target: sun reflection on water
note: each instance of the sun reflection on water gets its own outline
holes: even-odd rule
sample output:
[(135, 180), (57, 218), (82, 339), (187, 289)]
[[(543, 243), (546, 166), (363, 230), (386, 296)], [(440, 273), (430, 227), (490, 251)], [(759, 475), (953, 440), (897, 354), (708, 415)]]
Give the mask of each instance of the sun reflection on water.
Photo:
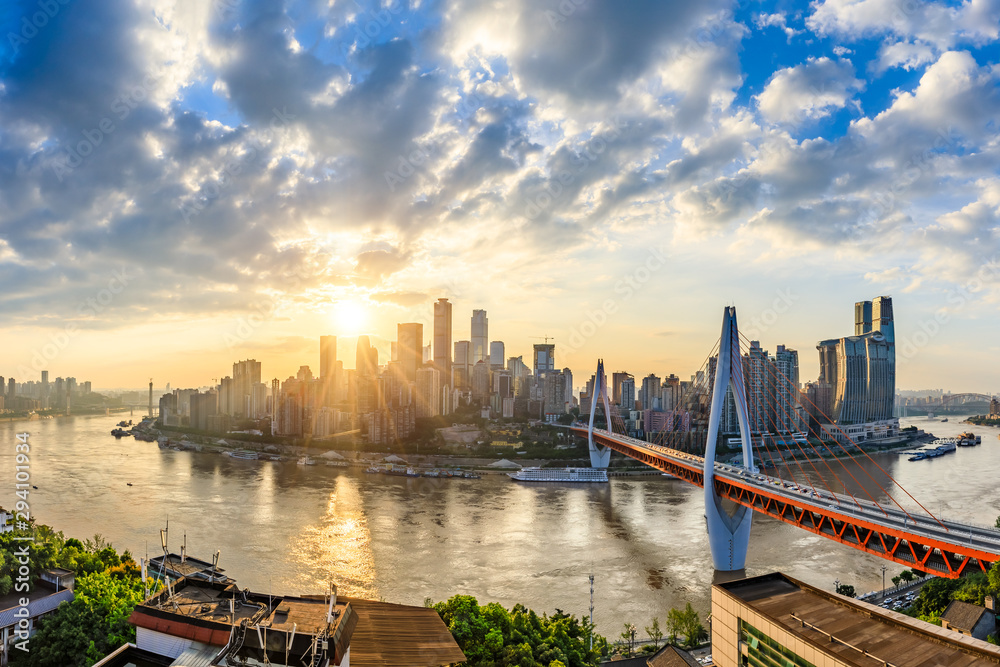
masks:
[(367, 518), (363, 510), (362, 501), (355, 480), (347, 476), (338, 476), (334, 490), (330, 493), (325, 514), (317, 523), (307, 527), (299, 536), (297, 543), (291, 546), (291, 556), (299, 573), (295, 583), (301, 592), (314, 592), (325, 589), (330, 580), (337, 585), (339, 594), (378, 599), (378, 590), (375, 584), (375, 567)]

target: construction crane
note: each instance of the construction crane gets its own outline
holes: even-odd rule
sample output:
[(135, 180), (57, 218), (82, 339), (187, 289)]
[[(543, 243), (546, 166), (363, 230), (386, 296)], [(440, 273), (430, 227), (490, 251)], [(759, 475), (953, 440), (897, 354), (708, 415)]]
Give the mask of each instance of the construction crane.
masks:
[(536, 339), (542, 339), (544, 340), (546, 345), (548, 344), (549, 340), (555, 340), (555, 338), (550, 336), (533, 336), (529, 338)]

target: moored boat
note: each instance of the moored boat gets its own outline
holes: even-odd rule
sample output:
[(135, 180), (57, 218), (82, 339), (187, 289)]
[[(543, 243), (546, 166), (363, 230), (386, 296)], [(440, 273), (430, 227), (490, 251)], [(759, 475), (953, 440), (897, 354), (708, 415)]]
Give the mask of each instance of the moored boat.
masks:
[(560, 482), (583, 483), (605, 483), (609, 482), (606, 470), (597, 468), (566, 468), (562, 469), (550, 468), (527, 467), (513, 473), (508, 473), (510, 478), (517, 481), (532, 482)]

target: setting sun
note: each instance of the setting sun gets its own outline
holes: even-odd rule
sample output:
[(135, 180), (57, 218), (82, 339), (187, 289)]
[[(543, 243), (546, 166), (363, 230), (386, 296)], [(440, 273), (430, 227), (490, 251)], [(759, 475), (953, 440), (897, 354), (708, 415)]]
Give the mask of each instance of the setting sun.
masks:
[(354, 299), (334, 301), (331, 318), (339, 335), (351, 336), (362, 333), (367, 325), (369, 319), (366, 307)]

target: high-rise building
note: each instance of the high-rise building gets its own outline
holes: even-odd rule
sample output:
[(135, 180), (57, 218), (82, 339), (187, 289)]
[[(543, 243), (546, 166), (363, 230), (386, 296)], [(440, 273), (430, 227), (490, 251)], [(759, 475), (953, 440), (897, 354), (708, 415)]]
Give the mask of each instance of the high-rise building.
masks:
[(467, 387), (471, 384), (471, 371), (473, 363), (472, 354), (472, 345), (470, 341), (456, 341), (454, 344), (454, 365), (453, 367), (456, 386)]
[(336, 396), (339, 385), (337, 350), (337, 337), (332, 335), (320, 336), (320, 377), (322, 385), (321, 389), (323, 406), (332, 406), (338, 397)]
[(276, 423), (278, 411), (278, 405), (280, 389), (280, 383), (277, 378), (273, 378), (271, 382), (270, 395), (270, 410), (269, 412), (272, 418), (272, 432), (276, 432)]
[(530, 376), (530, 370), (524, 362), (522, 356), (508, 358), (507, 367), (512, 373), (513, 377), (515, 397), (520, 398), (526, 398), (528, 394), (528, 380)]
[(486, 360), (480, 360), (473, 366), (472, 373), (472, 394), (475, 399), (484, 399), (489, 396), (490, 388), (490, 371), (489, 366)]
[(428, 418), (437, 416), (441, 414), (441, 372), (433, 367), (426, 367), (416, 370), (416, 414), (416, 418)]
[(542, 386), (542, 397), (543, 411), (547, 419), (554, 415), (561, 415), (567, 413), (566, 392), (566, 377), (559, 371), (549, 371), (543, 373), (540, 379)]
[(661, 410), (660, 393), (661, 379), (654, 374), (650, 374), (643, 378), (639, 394), (639, 401), (642, 410)]
[(820, 359), (820, 373), (819, 382), (829, 384), (834, 392), (830, 420), (841, 425), (854, 425), (893, 419), (893, 410), (895, 395), (895, 359), (894, 324), (891, 298), (882, 296), (870, 301), (855, 303), (855, 336), (821, 341), (817, 346)]
[(356, 375), (360, 377), (373, 377), (377, 375), (378, 367), (378, 354), (377, 349), (372, 346), (367, 335), (362, 335), (357, 338), (356, 357)]
[(627, 378), (632, 377), (629, 373), (621, 371), (612, 373), (612, 404), (622, 406), (622, 384)]
[(229, 405), (231, 411), (219, 410), (223, 413), (245, 417), (249, 416), (249, 409), (251, 393), (253, 385), (261, 381), (261, 362), (251, 359), (233, 363), (233, 387)]
[(773, 430), (774, 418), (774, 379), (776, 372), (767, 352), (761, 348), (759, 341), (751, 341), (749, 351), (744, 355), (743, 362), (744, 381), (746, 386), (746, 397), (749, 426), (751, 433), (769, 433)]
[(471, 321), (471, 333), (472, 355), (471, 363), (474, 364), (482, 360), (489, 364), (488, 351), (488, 320), (486, 310), (473, 310)]
[(7, 380), (7, 396), (9, 401), (13, 402), (16, 395), (16, 387), (15, 378), (12, 377)]
[(514, 383), (513, 372), (509, 370), (499, 370), (493, 372), (493, 393), (497, 395), (500, 399), (510, 398), (514, 398)]
[(397, 327), (397, 343), (398, 359), (403, 376), (407, 382), (415, 382), (417, 369), (422, 366), (423, 350), (423, 325), (419, 323), (399, 323)]
[(447, 298), (439, 298), (434, 305), (433, 359), (435, 366), (441, 371), (446, 384), (450, 384), (452, 361), (452, 305)]
[(502, 370), (505, 366), (505, 347), (503, 341), (491, 341), (489, 347), (489, 363), (492, 370)]
[(267, 415), (267, 385), (262, 382), (256, 382), (251, 387), (248, 417), (252, 419), (261, 419)]
[(536, 377), (541, 373), (555, 370), (554, 352), (555, 344), (535, 344), (533, 347), (533, 372)]
[(573, 377), (571, 369), (567, 367), (561, 370), (565, 380), (565, 388), (566, 390), (565, 399), (569, 406), (572, 407), (574, 401), (573, 388)]
[(791, 432), (800, 431), (805, 428), (805, 416), (804, 409), (799, 398), (799, 364), (797, 351), (787, 348), (783, 345), (778, 345), (773, 360), (773, 365), (776, 372), (774, 401), (775, 409), (775, 426), (779, 432)]
[(635, 409), (635, 400), (636, 396), (634, 376), (627, 374), (625, 378), (621, 381), (620, 390), (621, 396), (619, 405), (624, 408), (631, 411)]
[(190, 396), (190, 424), (192, 428), (204, 431), (210, 430), (210, 419), (218, 413), (218, 403), (219, 395), (214, 389), (204, 393), (195, 393)]

